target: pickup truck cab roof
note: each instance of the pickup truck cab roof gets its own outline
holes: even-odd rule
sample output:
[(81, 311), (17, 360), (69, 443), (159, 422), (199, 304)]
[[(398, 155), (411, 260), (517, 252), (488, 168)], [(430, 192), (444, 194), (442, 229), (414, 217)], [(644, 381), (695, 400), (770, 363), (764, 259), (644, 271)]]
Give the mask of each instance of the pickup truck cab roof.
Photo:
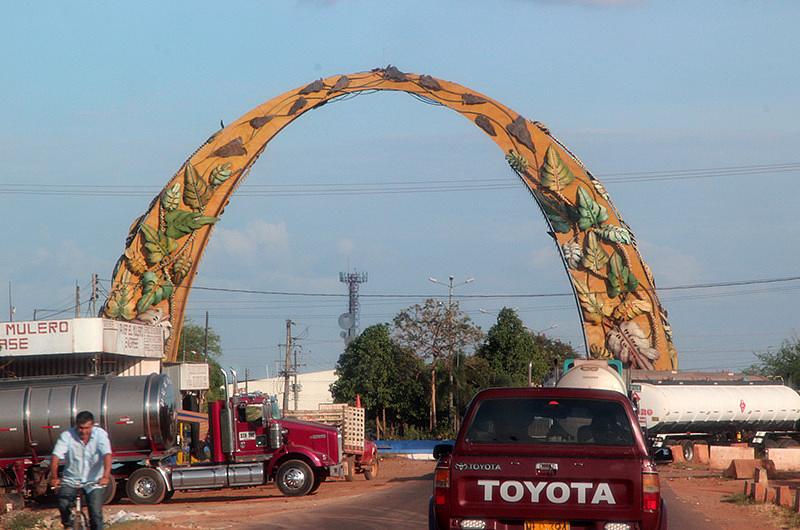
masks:
[(471, 402), (451, 453), (441, 457), (437, 464), (430, 516), (430, 529), (558, 530), (619, 529), (655, 530), (665, 528), (666, 519), (656, 474), (631, 405), (625, 396), (613, 391), (564, 388), (495, 388), (479, 392)]

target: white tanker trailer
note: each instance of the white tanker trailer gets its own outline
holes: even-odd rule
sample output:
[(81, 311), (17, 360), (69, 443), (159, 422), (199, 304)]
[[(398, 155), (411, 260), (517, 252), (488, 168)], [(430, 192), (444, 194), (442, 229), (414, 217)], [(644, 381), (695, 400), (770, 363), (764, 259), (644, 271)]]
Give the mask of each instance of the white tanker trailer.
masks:
[(693, 441), (705, 441), (717, 443), (746, 442), (760, 448), (797, 446), (800, 435), (798, 424), (800, 420), (800, 394), (779, 382), (756, 376), (722, 373), (662, 372), (633, 370), (625, 371), (619, 361), (579, 360), (568, 360), (555, 385), (561, 387), (609, 389), (629, 395), (638, 410), (640, 424), (651, 444), (656, 447), (668, 444), (681, 443), (688, 461), (693, 457)]

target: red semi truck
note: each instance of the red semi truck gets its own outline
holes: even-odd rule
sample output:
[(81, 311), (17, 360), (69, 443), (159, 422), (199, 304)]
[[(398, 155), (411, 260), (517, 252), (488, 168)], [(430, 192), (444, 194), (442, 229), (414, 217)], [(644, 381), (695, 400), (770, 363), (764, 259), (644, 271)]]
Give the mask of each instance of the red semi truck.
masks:
[[(89, 410), (95, 413), (97, 424), (109, 432), (113, 454), (113, 481), (107, 490), (106, 499), (127, 495), (135, 503), (154, 504), (172, 496), (176, 490), (207, 489), (254, 486), (273, 481), (284, 495), (297, 496), (312, 493), (328, 476), (344, 476), (342, 436), (338, 429), (310, 422), (272, 418), (269, 402), (253, 403), (246, 397), (232, 396), (209, 404), (208, 461), (186, 466), (174, 465), (176, 425), (175, 391), (168, 376), (153, 374), (148, 376), (124, 377), (35, 378), (3, 382), (0, 388), (0, 487), (28, 496), (46, 493), (49, 455), (60, 433), (71, 426), (78, 411)], [(258, 415), (247, 414), (248, 405), (260, 406), (262, 413)]]
[(604, 390), (533, 388), (503, 388), (482, 391), (473, 399), (454, 445), (438, 445), (433, 452), (438, 461), (435, 471), (433, 495), (430, 500), (429, 525), (430, 530), (470, 529), (477, 530), (576, 530), (580, 529), (661, 530), (666, 528), (666, 512), (660, 494), (658, 474), (649, 456), (631, 404), (623, 394)]

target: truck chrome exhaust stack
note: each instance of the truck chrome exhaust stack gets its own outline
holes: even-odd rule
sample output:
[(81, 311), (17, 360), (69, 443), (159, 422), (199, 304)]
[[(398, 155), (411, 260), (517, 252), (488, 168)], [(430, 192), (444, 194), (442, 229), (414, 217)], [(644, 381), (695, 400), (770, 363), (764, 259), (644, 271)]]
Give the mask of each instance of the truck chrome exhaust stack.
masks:
[[(222, 416), (221, 421), (221, 443), (223, 452), (227, 454), (232, 454), (235, 450), (234, 442), (233, 415), (234, 411), (231, 405), (231, 397), (229, 388), (230, 380), (228, 374), (224, 369), (220, 368), (224, 379), (224, 402), (221, 411)], [(236, 383), (234, 377), (234, 389)]]

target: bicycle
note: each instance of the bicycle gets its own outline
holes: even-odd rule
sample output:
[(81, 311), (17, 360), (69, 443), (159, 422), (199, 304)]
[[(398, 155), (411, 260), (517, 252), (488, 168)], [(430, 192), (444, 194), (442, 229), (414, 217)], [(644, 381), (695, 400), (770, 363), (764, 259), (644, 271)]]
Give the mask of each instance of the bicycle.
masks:
[(82, 501), (84, 494), (84, 490), (79, 487), (76, 497), (75, 502), (71, 511), (72, 530), (90, 530), (89, 515), (83, 510)]
[(85, 494), (85, 488), (96, 485), (95, 481), (90, 483), (82, 484), (76, 487), (76, 496), (70, 510), (70, 518), (73, 530), (90, 530), (90, 521), (88, 513), (84, 508), (83, 502)]

